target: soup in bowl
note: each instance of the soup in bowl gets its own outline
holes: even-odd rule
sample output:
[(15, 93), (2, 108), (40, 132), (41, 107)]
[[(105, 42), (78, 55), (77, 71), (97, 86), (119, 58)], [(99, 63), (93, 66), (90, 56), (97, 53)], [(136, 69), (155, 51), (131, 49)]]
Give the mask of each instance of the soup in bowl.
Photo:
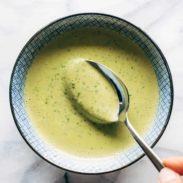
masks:
[[(124, 82), (128, 89), (130, 98), (130, 102), (128, 115), (130, 120), (139, 133), (143, 136), (148, 145), (153, 146), (158, 140), (162, 134), (168, 122), (172, 108), (173, 98), (173, 87), (170, 70), (164, 57), (157, 45), (143, 32), (138, 28), (122, 19), (108, 15), (87, 13), (70, 16), (56, 21), (50, 24), (33, 36), (25, 46), (18, 57), (12, 73), (10, 85), (10, 100), (12, 112), (17, 126), (24, 139), (36, 153), (49, 162), (61, 168), (80, 173), (89, 173), (93, 174), (113, 171), (128, 166), (143, 156), (143, 152), (134, 141), (122, 122), (116, 122), (111, 124), (107, 123), (108, 119), (115, 120), (116, 113), (118, 112), (118, 101), (116, 93), (107, 80), (99, 73), (94, 69), (85, 64), (85, 60), (93, 60), (106, 66), (112, 70)], [(98, 123), (87, 116), (98, 116), (103, 123)], [(82, 113), (83, 109), (88, 112)]]

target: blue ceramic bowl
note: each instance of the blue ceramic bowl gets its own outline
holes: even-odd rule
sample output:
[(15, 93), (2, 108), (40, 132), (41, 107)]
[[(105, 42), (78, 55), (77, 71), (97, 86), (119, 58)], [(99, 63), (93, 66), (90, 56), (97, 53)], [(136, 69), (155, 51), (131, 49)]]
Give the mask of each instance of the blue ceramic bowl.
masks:
[(56, 39), (57, 37), (65, 32), (81, 28), (102, 28), (118, 32), (127, 37), (133, 42), (138, 45), (149, 58), (156, 74), (158, 82), (160, 99), (153, 125), (146, 135), (145, 140), (151, 147), (155, 145), (163, 133), (168, 123), (172, 109), (173, 99), (173, 85), (170, 71), (165, 58), (160, 50), (150, 37), (137, 27), (130, 23), (122, 19), (112, 16), (103, 14), (91, 13), (87, 13), (83, 14), (78, 14), (66, 17), (53, 22), (38, 32), (29, 40), (20, 53), (16, 61), (12, 74), (10, 84), (10, 104), (15, 123), (20, 133), (29, 146), (41, 157), (52, 164), (58, 167), (71, 171), (81, 173), (92, 174), (105, 173), (120, 169), (128, 166), (140, 159), (144, 154), (140, 147), (136, 145), (126, 152), (119, 153), (109, 157), (101, 158), (82, 158), (70, 155), (66, 153), (58, 151), (39, 138), (31, 124), (25, 107), (24, 98), (24, 84), (27, 72), (33, 61), (35, 56), (39, 53), (40, 49), (46, 46), (52, 39)]

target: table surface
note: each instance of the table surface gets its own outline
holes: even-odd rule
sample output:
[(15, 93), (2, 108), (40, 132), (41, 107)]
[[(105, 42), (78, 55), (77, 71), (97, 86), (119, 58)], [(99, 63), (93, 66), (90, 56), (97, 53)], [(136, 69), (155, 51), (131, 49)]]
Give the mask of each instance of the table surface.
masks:
[(133, 23), (145, 31), (159, 45), (168, 61), (173, 76), (175, 95), (173, 112), (168, 126), (163, 136), (154, 149), (158, 154), (162, 158), (173, 156), (183, 155), (183, 107), (180, 105), (183, 104), (183, 50), (183, 1), (179, 0), (94, 0), (90, 1), (82, 0), (19, 0), (14, 1), (8, 0), (0, 0), (0, 79), (0, 170), (0, 183), (63, 183), (67, 182), (74, 183), (126, 183), (142, 183), (144, 182), (153, 183), (157, 182), (158, 173), (145, 156), (139, 161), (126, 169), (108, 174), (87, 176), (70, 173), (65, 174), (65, 172), (49, 164), (37, 156), (27, 145), (21, 137), (15, 126), (10, 110), (9, 101), (9, 82), (12, 69), (18, 54), (29, 38), (38, 30), (52, 21), (61, 17), (76, 13), (87, 12), (99, 12), (116, 15), (125, 19)]

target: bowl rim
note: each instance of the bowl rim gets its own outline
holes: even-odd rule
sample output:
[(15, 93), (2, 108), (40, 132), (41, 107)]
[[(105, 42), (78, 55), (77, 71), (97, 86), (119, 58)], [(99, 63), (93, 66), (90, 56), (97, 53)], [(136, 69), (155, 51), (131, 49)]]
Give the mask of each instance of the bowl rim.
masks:
[(28, 146), (41, 158), (50, 164), (62, 170), (79, 174), (88, 175), (97, 175), (115, 172), (116, 171), (121, 170), (135, 163), (143, 157), (146, 156), (144, 152), (142, 155), (126, 165), (116, 169), (109, 171), (100, 172), (96, 173), (88, 173), (70, 170), (62, 167), (56, 164), (45, 158), (33, 148), (29, 142), (24, 136), (18, 124), (18, 120), (16, 119), (15, 114), (13, 108), (11, 92), (12, 90), (12, 84), (13, 78), (18, 61), (21, 55), (30, 42), (40, 33), (47, 28), (52, 25), (58, 22), (72, 17), (86, 15), (96, 15), (114, 18), (120, 21), (122, 21), (128, 24), (137, 30), (147, 38), (153, 45), (157, 50), (162, 58), (163, 61), (168, 73), (168, 77), (170, 81), (171, 101), (170, 106), (166, 120), (164, 125), (160, 133), (156, 139), (150, 147), (153, 148), (157, 143), (160, 139), (164, 132), (169, 122), (172, 111), (174, 99), (174, 91), (172, 75), (167, 61), (163, 53), (157, 44), (153, 41), (151, 37), (140, 28), (132, 23), (120, 17), (118, 17), (114, 15), (102, 13), (94, 12), (87, 12), (83, 13), (77, 13), (62, 17), (50, 22), (50, 23), (40, 29), (35, 33), (29, 39), (23, 47), (18, 55), (13, 67), (10, 79), (9, 88), (9, 99), (10, 107), (14, 122), (20, 134)]

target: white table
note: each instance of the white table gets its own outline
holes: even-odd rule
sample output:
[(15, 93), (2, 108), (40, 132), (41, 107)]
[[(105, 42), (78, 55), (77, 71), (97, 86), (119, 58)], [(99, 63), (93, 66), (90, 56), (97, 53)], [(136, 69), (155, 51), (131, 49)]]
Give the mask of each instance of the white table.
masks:
[[(64, 171), (54, 167), (41, 159), (29, 148), (21, 137), (15, 126), (10, 110), (9, 101), (9, 86), (10, 74), (18, 54), (28, 39), (38, 30), (52, 21), (61, 17), (75, 13), (86, 12), (99, 12), (111, 14), (121, 17), (135, 24), (140, 27), (150, 35), (160, 47), (166, 57), (172, 72), (174, 82), (175, 96), (173, 112), (168, 127), (163, 136), (154, 149), (162, 158), (179, 155), (183, 155), (183, 75), (183, 1), (179, 0), (87, 0), (18, 0), (14, 1), (8, 0), (1, 0), (0, 3), (0, 183), (65, 183)], [(157, 182), (157, 172), (146, 157), (126, 169), (109, 174), (94, 176), (79, 175), (71, 173), (67, 174), (70, 183), (134, 183), (153, 183)]]

